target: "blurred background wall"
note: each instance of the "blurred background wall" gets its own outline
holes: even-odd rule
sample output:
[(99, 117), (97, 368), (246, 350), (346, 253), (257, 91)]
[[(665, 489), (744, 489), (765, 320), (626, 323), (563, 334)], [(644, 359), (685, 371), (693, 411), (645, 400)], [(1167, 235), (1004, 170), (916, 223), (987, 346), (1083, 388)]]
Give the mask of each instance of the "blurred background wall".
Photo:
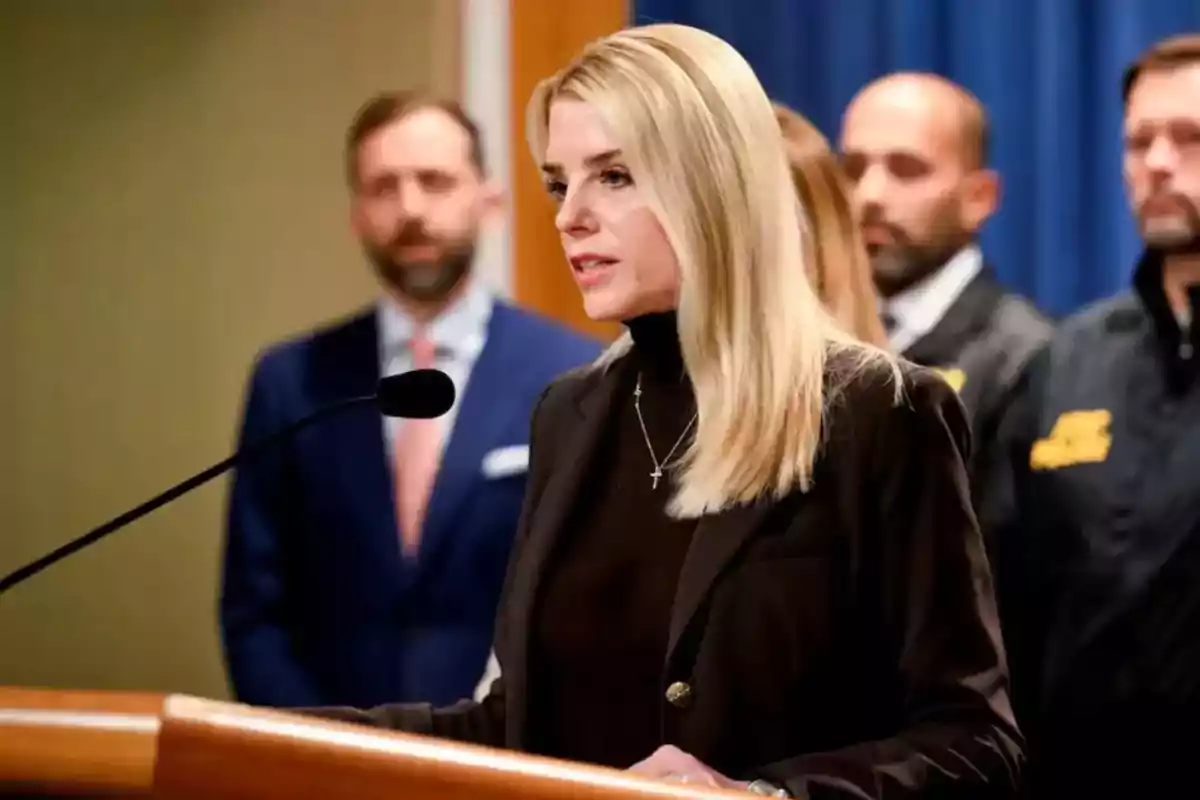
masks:
[[(484, 236), (477, 266), (502, 295), (602, 337), (615, 329), (586, 320), (553, 226), (553, 210), (524, 141), (524, 108), (535, 82), (557, 70), (584, 43), (627, 23), (626, 0), (108, 0), (6, 0), (0, 4), (0, 163), (4, 179), (0, 227), (0, 575), (9, 572), (227, 455), (234, 442), (245, 380), (254, 354), (275, 340), (351, 311), (375, 297), (376, 287), (349, 229), (341, 160), (344, 129), (364, 98), (381, 89), (424, 88), (460, 98), (482, 127), (490, 170), (509, 196), (508, 223)], [(154, 690), (227, 698), (215, 613), (226, 482), (222, 478), (54, 567), (0, 599), (0, 684)]]
[[(457, 95), (460, 76), (458, 4), (444, 0), (105, 0), (8, 0), (0, 5), (0, 71), (5, 109), (0, 127), (0, 162), (4, 167), (0, 270), (0, 317), (3, 327), (0, 409), (0, 571), (5, 573), (227, 454), (232, 443), (246, 371), (255, 352), (268, 342), (354, 308), (372, 296), (374, 285), (348, 230), (340, 158), (344, 127), (366, 95), (384, 87), (417, 85)], [(214, 611), (225, 483), (219, 480), (0, 598), (0, 683), (183, 691), (225, 697)]]

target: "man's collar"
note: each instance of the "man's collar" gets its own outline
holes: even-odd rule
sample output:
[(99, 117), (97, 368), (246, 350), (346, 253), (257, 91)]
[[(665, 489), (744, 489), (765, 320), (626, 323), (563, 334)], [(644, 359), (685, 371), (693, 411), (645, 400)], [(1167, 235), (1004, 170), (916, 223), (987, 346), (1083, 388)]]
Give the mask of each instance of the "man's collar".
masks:
[(983, 257), (978, 245), (972, 243), (961, 249), (941, 267), (920, 281), (881, 303), (881, 311), (886, 311), (894, 319), (897, 333), (908, 331), (917, 336), (924, 335), (936, 325), (975, 277), (983, 270)]
[[(1170, 338), (1170, 329), (1182, 327), (1180, 317), (1171, 307), (1164, 285), (1165, 257), (1160, 251), (1145, 249), (1133, 274), (1133, 286), (1144, 307), (1160, 329), (1160, 333), (1166, 334)], [(1191, 302), (1186, 314), (1188, 321), (1194, 323), (1197, 318), (1197, 303), (1200, 298), (1200, 286), (1193, 285), (1187, 290)]]
[[(474, 350), (481, 346), (494, 305), (494, 296), (482, 279), (473, 275), (466, 278), (469, 282), (462, 292), (426, 326), (425, 333), (440, 352), (459, 353)], [(386, 294), (379, 299), (378, 310), (381, 351), (388, 356), (408, 346), (418, 327), (411, 315), (391, 296)]]

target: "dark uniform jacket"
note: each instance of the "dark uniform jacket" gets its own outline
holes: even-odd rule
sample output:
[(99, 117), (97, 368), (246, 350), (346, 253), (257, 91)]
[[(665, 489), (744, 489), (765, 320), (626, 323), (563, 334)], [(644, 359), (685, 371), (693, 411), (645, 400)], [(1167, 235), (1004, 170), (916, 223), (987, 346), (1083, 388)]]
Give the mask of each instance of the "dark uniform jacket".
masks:
[[(1200, 751), (1200, 462), (1200, 325), (1182, 332), (1164, 297), (1160, 258), (1147, 254), (1136, 272), (1135, 291), (1098, 304), (1066, 321), (1047, 350), (1036, 358), (1006, 426), (1016, 504), (997, 534), (1000, 599), (1020, 722), (1032, 734), (1036, 793), (1044, 797), (1123, 796), (1150, 797), (1192, 791), (1168, 783), (1186, 774)], [(1200, 286), (1190, 292), (1194, 319), (1200, 308)]]
[(973, 455), (969, 464), (972, 494), (983, 532), (988, 535), (999, 508), (1005, 507), (1004, 484), (993, 479), (992, 474), (1003, 455), (995, 446), (998, 426), (1004, 411), (1010, 403), (1022, 372), (1030, 360), (1049, 339), (1053, 329), (1051, 323), (1027, 300), (1005, 290), (986, 266), (967, 286), (935, 327), (905, 350), (902, 355), (915, 363), (934, 368), (957, 390), (968, 414), (974, 442)]
[[(810, 798), (1013, 797), (1021, 763), (1021, 738), (1013, 722), (989, 570), (967, 489), (964, 461), (970, 438), (961, 404), (946, 384), (925, 370), (906, 366), (905, 398), (896, 403), (893, 384), (876, 369), (853, 380), (833, 407), (813, 489), (701, 518), (686, 556), (677, 584), (661, 675), (658, 715), (661, 743), (676, 745), (726, 775), (743, 780), (760, 777)], [(588, 466), (608, 428), (604, 422), (619, 399), (617, 372), (577, 371), (553, 385), (535, 414), (527, 502), (498, 624), (495, 651), (503, 673), (481, 704), (467, 700), (454, 707), (387, 706), (368, 712), (323, 709), (313, 713), (525, 751), (537, 737), (528, 728), (539, 695), (530, 658), (530, 637), (554, 547), (572, 528), (572, 511), (587, 488)]]

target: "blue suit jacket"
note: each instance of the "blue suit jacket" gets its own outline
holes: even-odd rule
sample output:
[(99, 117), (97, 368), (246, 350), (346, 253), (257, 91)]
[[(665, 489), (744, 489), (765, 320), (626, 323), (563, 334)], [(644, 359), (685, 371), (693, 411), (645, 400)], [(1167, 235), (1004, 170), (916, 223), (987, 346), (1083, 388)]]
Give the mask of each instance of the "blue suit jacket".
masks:
[[(367, 707), (388, 702), (426, 701), (443, 705), (471, 695), (483, 671), (491, 645), (496, 608), (525, 489), (525, 472), (489, 480), (480, 467), (487, 453), (504, 446), (527, 445), (531, 413), (543, 389), (560, 373), (596, 358), (602, 346), (532, 314), (496, 302), (489, 324), (486, 343), (473, 368), (429, 503), (418, 562), (402, 559), (382, 419), (377, 409), (363, 406), (320, 422), (236, 470), (230, 498), (220, 611), (225, 654), (235, 694), (241, 702), (273, 706), (349, 705)], [(376, 318), (373, 312), (266, 351), (254, 369), (243, 418), (242, 444), (254, 442), (323, 405), (372, 392), (380, 376)]]

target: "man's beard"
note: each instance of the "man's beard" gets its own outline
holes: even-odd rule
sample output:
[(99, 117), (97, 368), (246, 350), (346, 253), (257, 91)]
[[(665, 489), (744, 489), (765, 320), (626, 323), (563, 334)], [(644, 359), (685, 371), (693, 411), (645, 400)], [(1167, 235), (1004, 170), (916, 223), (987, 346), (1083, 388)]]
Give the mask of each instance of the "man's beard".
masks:
[(890, 230), (893, 242), (869, 249), (875, 283), (882, 297), (891, 297), (909, 288), (939, 269), (973, 237), (963, 229), (956, 210), (947, 207), (936, 218), (927, 238), (922, 241), (913, 240), (901, 227), (869, 214), (865, 218), (867, 222)]
[(1139, 226), (1144, 240), (1149, 248), (1167, 254), (1200, 253), (1200, 207), (1188, 197), (1180, 194), (1173, 194), (1169, 197), (1178, 201), (1182, 211), (1180, 215), (1151, 217), (1139, 214)]
[(417, 241), (404, 242), (405, 237), (411, 240), (415, 237), (398, 236), (388, 246), (382, 247), (372, 244), (364, 244), (364, 249), (378, 276), (386, 285), (401, 295), (417, 302), (434, 303), (443, 301), (459, 287), (470, 270), (474, 259), (475, 247), (473, 237), (448, 244), (436, 258), (428, 259), (407, 260), (397, 256), (395, 250), (407, 243), (431, 243), (427, 237)]

